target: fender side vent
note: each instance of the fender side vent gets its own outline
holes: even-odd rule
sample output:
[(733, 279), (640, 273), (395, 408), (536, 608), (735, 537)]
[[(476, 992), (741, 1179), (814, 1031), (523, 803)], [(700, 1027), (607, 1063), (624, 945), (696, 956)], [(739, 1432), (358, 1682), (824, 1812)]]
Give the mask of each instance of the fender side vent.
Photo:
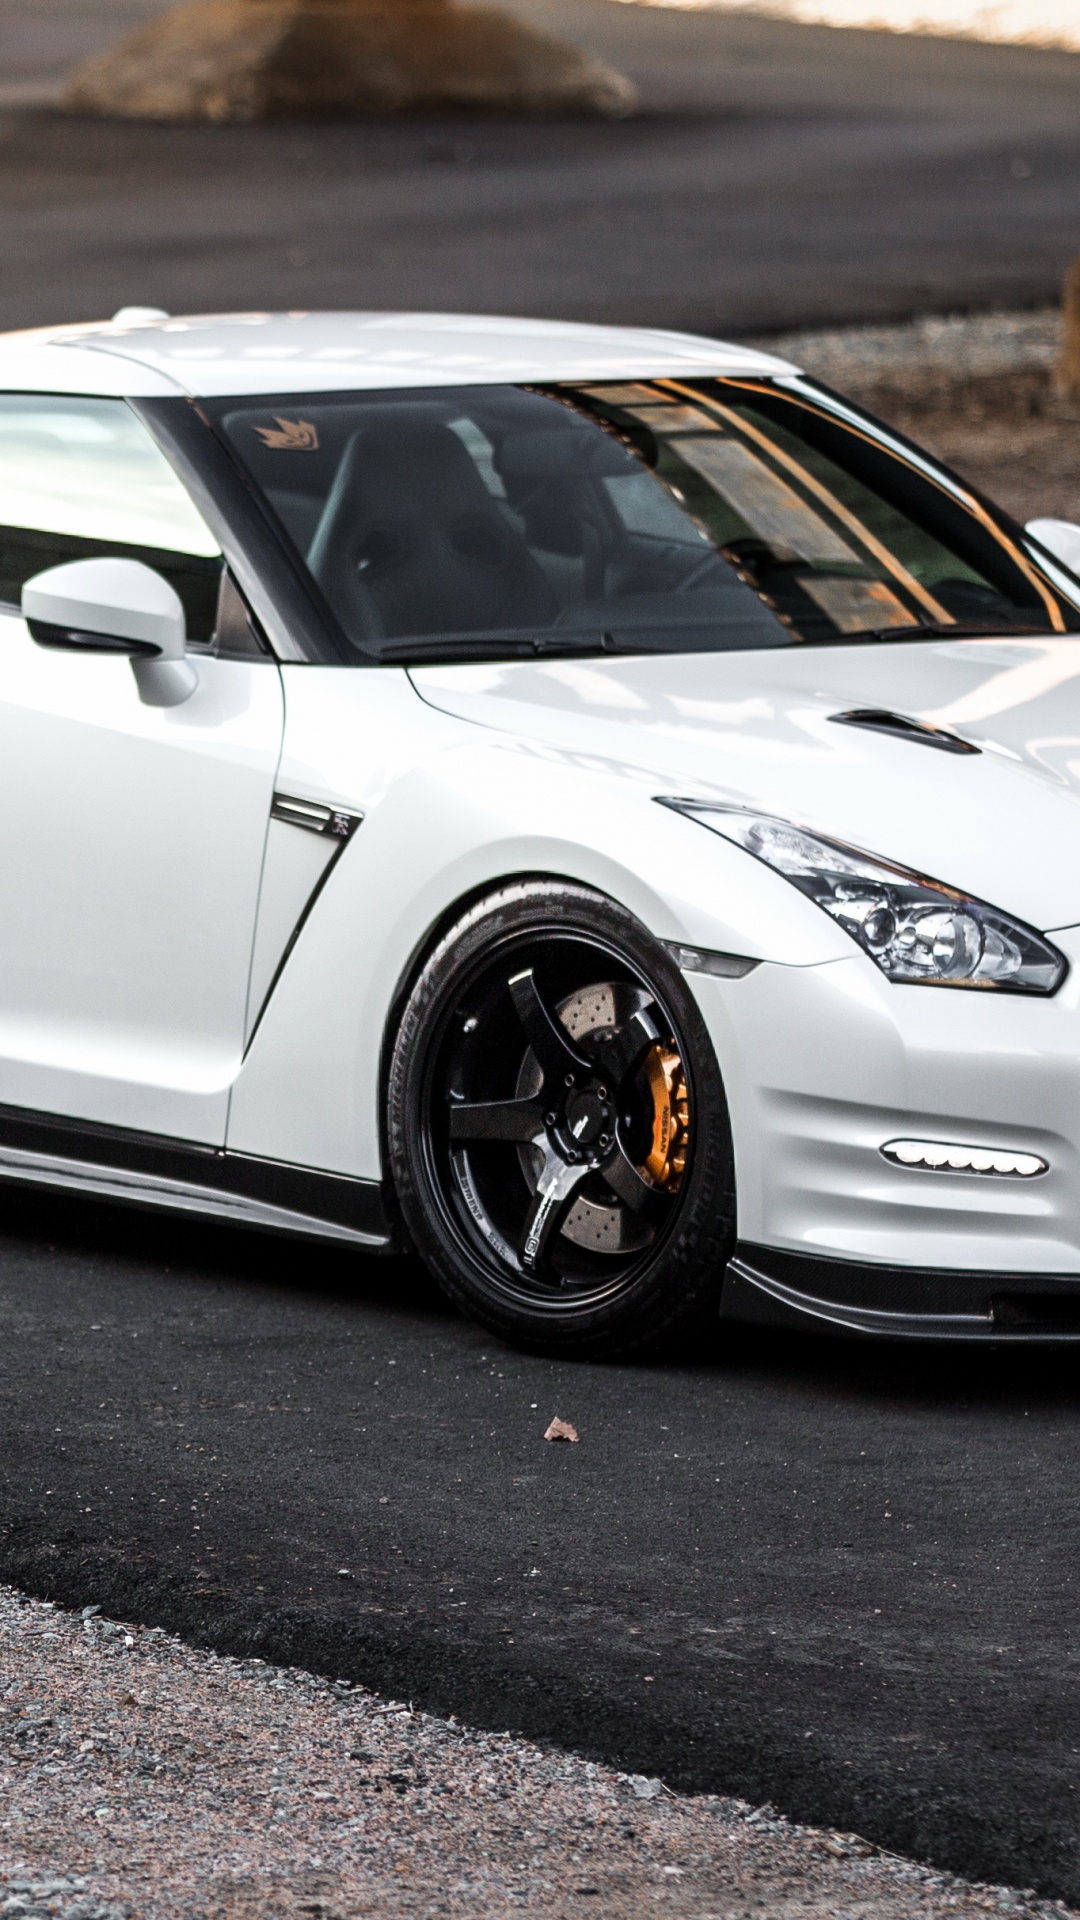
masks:
[(343, 840), (348, 839), (362, 821), (362, 815), (275, 792), (271, 809), (271, 818), (319, 834)]

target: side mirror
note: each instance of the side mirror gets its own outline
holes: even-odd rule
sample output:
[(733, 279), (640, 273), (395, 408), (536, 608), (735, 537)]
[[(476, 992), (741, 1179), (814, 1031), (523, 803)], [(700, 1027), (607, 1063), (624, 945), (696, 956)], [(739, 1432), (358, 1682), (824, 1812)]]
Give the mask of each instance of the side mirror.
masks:
[(186, 657), (186, 624), (183, 606), (173, 587), (159, 574), (141, 562), (118, 558), (96, 558), (66, 563), (44, 571), (23, 584), (21, 608), (33, 641), (44, 647), (78, 651), (129, 655), (141, 700), (150, 706), (169, 707), (182, 703), (195, 691), (199, 678), (194, 664)]
[(1037, 518), (1026, 523), (1025, 531), (1059, 561), (1080, 577), (1080, 525), (1053, 518)]

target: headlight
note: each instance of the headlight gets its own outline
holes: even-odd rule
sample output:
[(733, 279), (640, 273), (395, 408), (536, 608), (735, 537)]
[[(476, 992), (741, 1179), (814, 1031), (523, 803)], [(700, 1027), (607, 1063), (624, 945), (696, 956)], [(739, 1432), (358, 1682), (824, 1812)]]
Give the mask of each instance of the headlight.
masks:
[(739, 845), (785, 877), (834, 918), (893, 982), (1052, 994), (1064, 978), (1067, 963), (1062, 955), (1037, 932), (1001, 911), (945, 885), (782, 820), (717, 803), (666, 797), (660, 801)]

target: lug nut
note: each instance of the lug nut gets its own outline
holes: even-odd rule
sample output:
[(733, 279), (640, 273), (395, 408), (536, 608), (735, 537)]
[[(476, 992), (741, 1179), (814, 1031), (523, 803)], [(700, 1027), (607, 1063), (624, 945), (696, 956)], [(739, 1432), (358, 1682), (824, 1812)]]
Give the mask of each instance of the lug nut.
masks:
[(565, 1077), (565, 1084), (568, 1088), (572, 1088), (575, 1083), (573, 1074), (568, 1073)]
[(545, 1114), (544, 1119), (545, 1126), (551, 1127), (555, 1125), (556, 1121), (556, 1115), (553, 1111)]

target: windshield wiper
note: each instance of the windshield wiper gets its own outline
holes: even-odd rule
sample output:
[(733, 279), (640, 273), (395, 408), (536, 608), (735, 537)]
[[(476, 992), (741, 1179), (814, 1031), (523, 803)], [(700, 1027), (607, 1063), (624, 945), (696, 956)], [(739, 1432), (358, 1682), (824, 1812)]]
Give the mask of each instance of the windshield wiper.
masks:
[[(911, 638), (987, 637), (1004, 638), (1045, 634), (1050, 630), (1041, 626), (968, 621), (943, 622), (921, 621), (917, 625), (907, 624), (863, 630), (865, 634), (880, 640)], [(856, 638), (861, 635), (846, 636)]]
[(593, 656), (606, 653), (643, 653), (655, 650), (632, 641), (622, 641), (609, 633), (581, 634), (563, 632), (523, 635), (519, 633), (473, 636), (443, 636), (392, 643), (380, 648), (378, 658), (386, 664), (419, 665), (442, 661), (486, 661), (510, 658), (542, 659), (547, 656)]
[[(377, 657), (381, 663), (414, 666), (444, 662), (479, 662), (522, 659), (541, 660), (547, 657), (594, 657), (609, 654), (650, 654), (667, 650), (644, 642), (640, 636), (561, 629), (530, 634), (514, 631), (498, 634), (432, 636), (392, 642), (380, 648)], [(1034, 625), (1006, 626), (1002, 623), (963, 621), (930, 622), (861, 629), (809, 643), (830, 645), (876, 641), (987, 637), (1002, 638), (1046, 635), (1050, 630)]]

